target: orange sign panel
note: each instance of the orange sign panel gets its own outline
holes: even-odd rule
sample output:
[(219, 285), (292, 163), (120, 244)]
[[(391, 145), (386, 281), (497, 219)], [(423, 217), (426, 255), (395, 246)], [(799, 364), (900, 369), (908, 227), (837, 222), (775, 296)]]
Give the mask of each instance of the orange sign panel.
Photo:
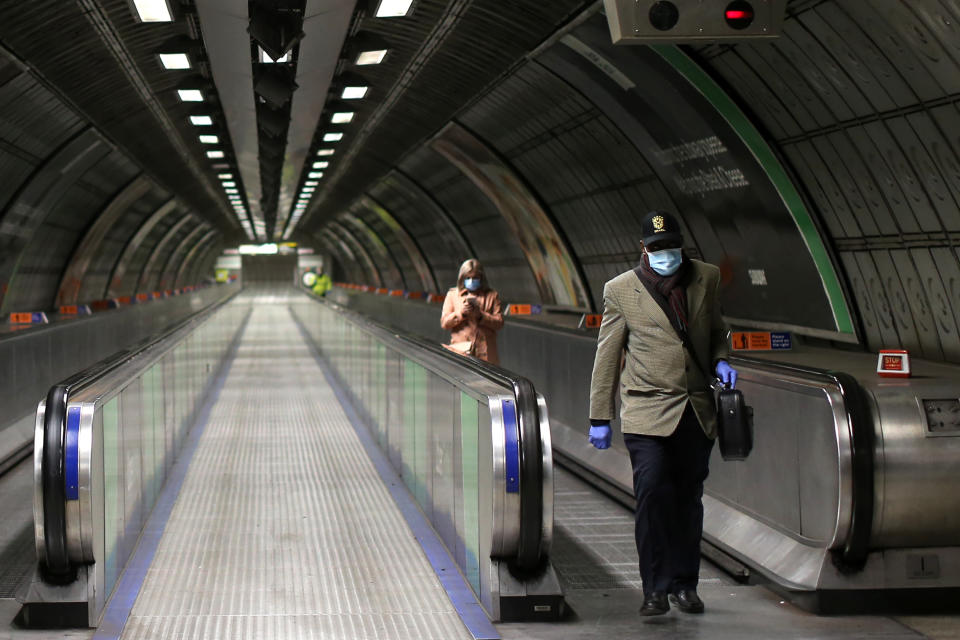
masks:
[(62, 315), (79, 315), (79, 309), (77, 305), (64, 305), (60, 307), (59, 312)]
[(734, 350), (772, 350), (772, 344), (770, 332), (733, 332), (731, 336), (731, 343)]
[(600, 328), (602, 321), (602, 314), (586, 314), (584, 317), (584, 326), (587, 328)]
[(531, 315), (532, 311), (532, 306), (529, 304), (510, 304), (509, 307), (509, 315)]
[(29, 312), (15, 312), (10, 314), (9, 321), (13, 324), (28, 324), (33, 322), (33, 314)]

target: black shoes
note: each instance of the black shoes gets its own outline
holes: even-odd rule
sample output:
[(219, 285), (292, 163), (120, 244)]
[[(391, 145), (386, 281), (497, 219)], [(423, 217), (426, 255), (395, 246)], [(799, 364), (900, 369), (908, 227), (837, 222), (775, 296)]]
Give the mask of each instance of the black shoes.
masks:
[[(704, 604), (694, 589), (684, 589), (670, 595), (669, 600), (674, 604), (684, 613), (699, 614), (704, 613)], [(644, 606), (647, 606), (645, 601)]]
[(645, 595), (643, 604), (639, 611), (640, 616), (653, 616), (666, 614), (670, 608), (666, 594), (663, 592), (655, 592)]

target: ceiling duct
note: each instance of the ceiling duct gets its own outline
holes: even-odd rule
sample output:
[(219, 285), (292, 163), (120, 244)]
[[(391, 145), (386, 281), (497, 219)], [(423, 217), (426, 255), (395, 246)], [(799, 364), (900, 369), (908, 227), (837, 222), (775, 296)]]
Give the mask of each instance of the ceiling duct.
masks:
[(303, 19), (304, 0), (260, 0), (249, 4), (249, 24), (248, 31), (252, 39), (274, 60), (282, 58), (305, 35), (302, 29)]
[(265, 158), (273, 160), (279, 159), (283, 157), (285, 146), (282, 140), (278, 140), (270, 139), (271, 140), (266, 140), (260, 145), (261, 155)]
[(280, 137), (286, 132), (288, 125), (288, 117), (286, 111), (282, 110), (275, 110), (264, 104), (258, 110), (258, 123), (259, 127), (263, 132), (275, 137)]
[(278, 109), (283, 107), (290, 102), (293, 93), (298, 87), (292, 76), (291, 71), (284, 65), (261, 65), (255, 72), (254, 91), (272, 107)]

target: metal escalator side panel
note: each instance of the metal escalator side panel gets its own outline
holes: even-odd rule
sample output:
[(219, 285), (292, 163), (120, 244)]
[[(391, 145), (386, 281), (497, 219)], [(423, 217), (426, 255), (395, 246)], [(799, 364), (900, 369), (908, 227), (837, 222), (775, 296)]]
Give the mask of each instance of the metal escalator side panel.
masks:
[(844, 400), (850, 428), (850, 443), (852, 482), (852, 508), (850, 520), (849, 532), (845, 539), (841, 557), (844, 564), (853, 569), (861, 569), (867, 561), (874, 511), (874, 462), (875, 428), (866, 393), (853, 376), (840, 372), (833, 372)]
[(38, 564), (44, 565), (47, 559), (46, 554), (44, 508), (43, 479), (44, 436), (46, 400), (42, 400), (38, 405), (36, 414), (33, 463), (34, 467), (33, 496), (34, 540)]
[(552, 439), (547, 404), (542, 394), (537, 393), (538, 412), (540, 421), (539, 428), (542, 456), (542, 516), (540, 550), (542, 556), (549, 557), (553, 539), (554, 515), (554, 474), (552, 450)]
[(97, 521), (102, 523), (102, 517), (98, 520), (94, 517), (93, 508), (95, 501), (92, 481), (97, 469), (95, 465), (94, 446), (97, 441), (94, 436), (95, 406), (92, 402), (70, 404), (68, 412), (72, 413), (76, 411), (77, 432), (75, 462), (76, 466), (76, 498), (67, 501), (67, 525), (68, 547), (71, 561), (77, 564), (94, 562), (94, 533)]
[(512, 558), (516, 555), (521, 529), (521, 486), (514, 492), (508, 492), (508, 471), (507, 456), (508, 440), (518, 443), (518, 434), (509, 439), (506, 431), (511, 427), (516, 435), (517, 431), (516, 419), (509, 426), (505, 413), (504, 404), (516, 402), (512, 396), (490, 396), (488, 402), (491, 422), (490, 427), (492, 476), (493, 480), (492, 497), (491, 558)]

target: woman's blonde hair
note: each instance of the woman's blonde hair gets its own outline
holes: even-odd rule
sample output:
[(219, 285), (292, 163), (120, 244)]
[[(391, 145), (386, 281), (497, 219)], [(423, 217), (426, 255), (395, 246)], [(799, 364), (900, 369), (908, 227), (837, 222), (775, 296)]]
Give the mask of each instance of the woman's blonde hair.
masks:
[(468, 259), (462, 263), (458, 272), (457, 287), (460, 291), (465, 288), (464, 284), (464, 280), (467, 274), (476, 271), (481, 281), (480, 290), (486, 290), (488, 287), (483, 267), (477, 259)]

